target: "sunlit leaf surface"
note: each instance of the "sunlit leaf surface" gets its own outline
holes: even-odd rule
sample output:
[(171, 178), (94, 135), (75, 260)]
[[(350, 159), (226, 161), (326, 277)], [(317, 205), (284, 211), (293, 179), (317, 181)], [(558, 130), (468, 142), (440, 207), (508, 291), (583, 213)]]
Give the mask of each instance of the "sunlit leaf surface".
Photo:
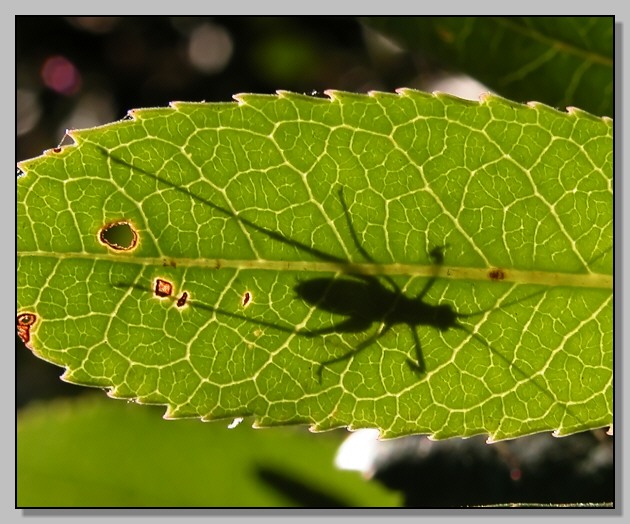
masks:
[(75, 143), (19, 164), (25, 175), (18, 179), (18, 332), (36, 354), (66, 369), (65, 380), (109, 389), (111, 396), (167, 405), (167, 416), (211, 419), (253, 415), (259, 425), (306, 423), (318, 431), (339, 426), (379, 428), (385, 437), (424, 432), (439, 438), (485, 433), (498, 440), (550, 429), (562, 434), (612, 424), (612, 122), (580, 111), (559, 112), (540, 104), (518, 105), (494, 96), (475, 103), (403, 89), (397, 94), (373, 93), (367, 96), (332, 91), (327, 100), (283, 92), (276, 95), (240, 95), (231, 103), (173, 103), (170, 108), (134, 110), (127, 121), (70, 133)]

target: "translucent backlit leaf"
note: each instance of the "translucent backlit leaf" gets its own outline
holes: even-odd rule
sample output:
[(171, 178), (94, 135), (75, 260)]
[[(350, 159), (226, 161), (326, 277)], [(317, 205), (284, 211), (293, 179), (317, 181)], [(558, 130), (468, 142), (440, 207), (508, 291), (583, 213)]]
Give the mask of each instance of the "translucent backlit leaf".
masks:
[[(18, 315), (28, 320), (29, 345), (38, 356), (65, 368), (65, 380), (109, 389), (111, 396), (167, 405), (167, 417), (255, 417), (258, 425), (305, 423), (318, 431), (340, 426), (377, 427), (385, 437), (424, 432), (439, 438), (485, 433), (498, 440), (550, 429), (563, 434), (612, 424), (612, 122), (575, 109), (562, 113), (540, 104), (519, 105), (490, 95), (478, 103), (402, 89), (398, 94), (329, 92), (329, 100), (282, 92), (277, 95), (240, 95), (231, 103), (172, 103), (170, 108), (133, 110), (129, 119), (98, 128), (69, 132), (75, 143), (19, 164), (25, 175), (18, 179)], [(125, 224), (132, 240), (125, 246), (102, 235), (114, 224)]]

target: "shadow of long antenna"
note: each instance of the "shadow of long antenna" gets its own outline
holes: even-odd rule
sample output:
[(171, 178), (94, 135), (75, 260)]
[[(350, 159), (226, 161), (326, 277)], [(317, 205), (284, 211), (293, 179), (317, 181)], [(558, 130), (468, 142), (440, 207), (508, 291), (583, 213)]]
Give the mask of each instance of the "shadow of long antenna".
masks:
[(532, 385), (545, 396), (550, 399), (553, 403), (562, 405), (565, 411), (577, 421), (582, 424), (586, 422), (580, 417), (564, 402), (553, 396), (549, 390), (540, 384), (532, 374), (529, 374), (524, 370), (514, 361), (506, 357), (489, 343), (480, 335), (460, 325), (455, 328), (465, 332), (471, 337), (478, 341), (487, 348), (491, 353), (495, 355), (506, 364), (508, 368), (513, 370), (523, 378), (527, 383)]
[[(174, 183), (114, 155), (106, 149), (98, 145), (94, 145), (100, 153), (113, 162), (132, 170), (203, 204), (225, 216), (233, 219), (245, 226), (283, 244), (291, 246), (321, 260), (338, 264), (341, 271), (347, 274), (354, 274), (374, 281), (374, 276), (366, 276), (357, 271), (349, 271), (351, 265), (349, 261), (285, 236), (275, 231), (268, 229)], [(578, 421), (583, 422), (567, 405), (553, 396), (549, 390), (542, 386), (529, 374), (494, 348), (480, 335), (459, 324), (452, 327), (463, 331), (486, 347), (495, 355), (555, 403), (561, 403), (568, 414)], [(293, 327), (281, 325), (249, 317), (211, 306), (195, 300), (187, 302), (190, 306), (286, 333), (304, 336), (309, 336), (308, 332), (297, 330)], [(349, 211), (343, 196), (343, 189), (339, 190), (341, 204), (345, 213), (352, 240), (362, 256), (369, 262), (375, 261), (361, 245), (349, 217)], [(344, 360), (364, 349), (391, 329), (391, 323), (383, 332), (370, 337), (349, 353), (322, 363), (322, 366)], [(502, 309), (544, 293), (548, 290), (542, 289), (499, 306)], [(468, 318), (488, 313), (498, 306), (469, 314), (456, 314), (456, 318)], [(151, 289), (134, 284), (116, 283), (115, 287), (132, 288), (151, 293)], [(432, 260), (439, 266), (443, 260), (442, 251), (431, 253)], [(422, 298), (436, 277), (429, 280), (418, 299)], [(398, 292), (403, 293), (390, 277), (386, 276), (386, 280), (395, 287)], [(420, 366), (424, 367), (424, 362), (420, 360)]]
[(316, 257), (320, 260), (339, 264), (340, 269), (346, 269), (350, 262), (340, 257), (335, 256), (266, 228), (255, 223), (219, 205), (176, 184), (114, 155), (106, 149), (98, 145), (94, 145), (100, 153), (113, 162), (146, 176), (161, 184), (187, 196), (203, 204), (227, 217), (231, 218), (253, 230), (257, 231), (278, 242), (291, 246)]

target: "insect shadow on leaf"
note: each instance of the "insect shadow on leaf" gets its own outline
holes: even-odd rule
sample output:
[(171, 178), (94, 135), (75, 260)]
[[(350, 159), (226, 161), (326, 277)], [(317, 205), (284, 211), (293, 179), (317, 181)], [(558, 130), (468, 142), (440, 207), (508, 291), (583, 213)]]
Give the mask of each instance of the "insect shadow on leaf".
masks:
[[(374, 323), (381, 324), (373, 334), (369, 336), (350, 351), (321, 363), (318, 370), (320, 382), (323, 371), (327, 366), (350, 359), (382, 338), (396, 325), (403, 324), (409, 327), (414, 342), (415, 360), (407, 357), (406, 361), (410, 369), (419, 376), (425, 375), (426, 370), (421, 343), (417, 331), (418, 326), (427, 326), (443, 332), (453, 328), (465, 331), (476, 338), (481, 339), (458, 322), (460, 319), (483, 315), (487, 310), (466, 314), (459, 313), (449, 304), (428, 304), (424, 299), (438, 278), (439, 268), (444, 262), (444, 249), (448, 246), (436, 246), (429, 253), (429, 258), (435, 269), (435, 274), (429, 278), (417, 296), (409, 297), (389, 275), (374, 276), (359, 273), (325, 278), (317, 278), (300, 282), (295, 288), (298, 298), (319, 309), (348, 318), (331, 326), (314, 330), (300, 331), (300, 334), (309, 338), (335, 333), (368, 332)], [(339, 189), (339, 197), (352, 241), (359, 252), (366, 261), (373, 264), (378, 264), (361, 244), (351, 219), (349, 210), (343, 195), (343, 189)], [(480, 340), (487, 346), (487, 342)]]
[[(444, 246), (433, 247), (428, 256), (436, 269), (435, 274), (429, 278), (418, 295), (409, 298), (390, 276), (365, 274), (359, 265), (288, 237), (259, 225), (189, 190), (113, 155), (109, 150), (98, 147), (102, 154), (114, 163), (127, 167), (191, 198), (240, 223), (244, 228), (259, 232), (271, 239), (294, 247), (319, 259), (338, 266), (340, 276), (310, 279), (297, 284), (294, 289), (298, 298), (318, 309), (346, 316), (345, 320), (331, 326), (318, 329), (300, 329), (239, 314), (207, 304), (198, 299), (187, 301), (190, 306), (290, 334), (312, 338), (332, 333), (356, 333), (369, 330), (374, 323), (381, 323), (375, 333), (369, 336), (350, 351), (320, 363), (317, 374), (320, 380), (324, 369), (328, 366), (347, 360), (369, 347), (398, 324), (406, 324), (410, 329), (414, 342), (416, 359), (407, 358), (407, 364), (415, 374), (422, 376), (426, 370), (420, 342), (416, 328), (423, 325), (444, 332), (451, 329), (465, 331), (469, 337), (477, 340), (513, 370), (531, 383), (554, 402), (558, 402), (557, 398), (534, 377), (489, 344), (476, 330), (463, 325), (459, 320), (483, 315), (499, 308), (504, 309), (546, 293), (547, 289), (543, 288), (509, 302), (501, 302), (490, 308), (467, 314), (458, 313), (450, 304), (430, 304), (425, 301), (425, 297), (439, 276), (439, 268), (444, 262)], [(352, 240), (360, 254), (370, 263), (376, 263), (361, 244), (351, 221), (349, 211), (340, 188), (339, 196)], [(153, 292), (150, 286), (145, 286), (135, 283), (115, 282), (114, 287), (127, 288), (131, 287), (144, 292)]]
[[(435, 282), (436, 276), (430, 277), (420, 292), (416, 297), (408, 297), (393, 279), (388, 275), (376, 276), (357, 273), (340, 276), (316, 278), (300, 282), (295, 288), (298, 298), (319, 309), (348, 318), (326, 328), (299, 331), (301, 335), (311, 338), (334, 333), (347, 333), (368, 332), (374, 323), (381, 323), (375, 333), (369, 336), (349, 352), (321, 363), (318, 370), (320, 380), (324, 368), (333, 364), (347, 360), (369, 347), (385, 335), (397, 324), (405, 324), (410, 328), (414, 343), (416, 360), (407, 357), (407, 363), (413, 372), (422, 375), (426, 370), (421, 345), (416, 329), (417, 326), (424, 325), (436, 328), (441, 331), (460, 327), (456, 320), (465, 315), (458, 315), (450, 305), (430, 305), (422, 300)], [(338, 192), (352, 241), (359, 252), (366, 261), (375, 264), (377, 263), (361, 244), (351, 219), (348, 207), (343, 196), (343, 188)], [(443, 246), (438, 246), (433, 248), (429, 254), (431, 261), (436, 267), (444, 262)]]

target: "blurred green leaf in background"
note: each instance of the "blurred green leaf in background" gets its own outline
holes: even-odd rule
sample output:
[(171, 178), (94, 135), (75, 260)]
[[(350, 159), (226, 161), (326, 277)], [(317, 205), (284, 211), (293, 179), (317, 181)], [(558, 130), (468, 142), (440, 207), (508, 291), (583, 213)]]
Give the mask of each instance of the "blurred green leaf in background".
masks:
[(418, 50), (440, 63), (477, 79), (502, 96), (518, 102), (538, 101), (562, 109), (571, 105), (600, 116), (613, 116), (613, 17), (604, 17), (380, 17), (364, 19), (368, 25), (382, 32), (408, 49)]
[(17, 459), (19, 467), (17, 506), (24, 507), (324, 507), (390, 506), (399, 504), (400, 496), (376, 483), (369, 483), (356, 472), (340, 471), (334, 467), (334, 456), (343, 436), (341, 432), (314, 435), (299, 427), (256, 430), (246, 421), (230, 430), (227, 423), (201, 423), (195, 420), (172, 422), (161, 419), (162, 409), (111, 401), (104, 397), (91, 394), (79, 400), (58, 400), (48, 404), (35, 404), (19, 414)]

